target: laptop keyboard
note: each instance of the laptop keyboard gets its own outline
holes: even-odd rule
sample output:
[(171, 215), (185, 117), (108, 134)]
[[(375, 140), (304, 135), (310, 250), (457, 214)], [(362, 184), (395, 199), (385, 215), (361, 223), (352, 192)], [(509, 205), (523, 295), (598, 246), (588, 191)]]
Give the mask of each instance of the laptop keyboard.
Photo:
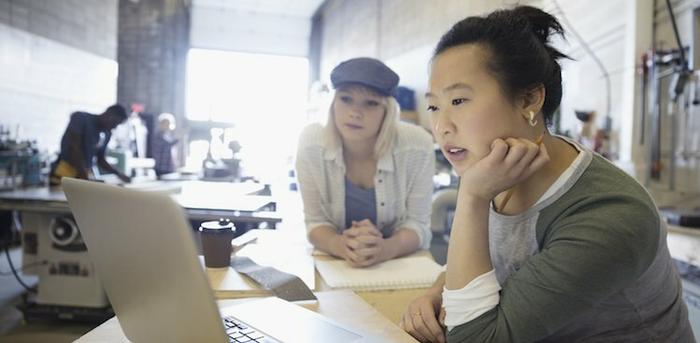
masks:
[(231, 317), (223, 317), (223, 321), (230, 343), (278, 343), (280, 342), (255, 330), (249, 327), (243, 323)]

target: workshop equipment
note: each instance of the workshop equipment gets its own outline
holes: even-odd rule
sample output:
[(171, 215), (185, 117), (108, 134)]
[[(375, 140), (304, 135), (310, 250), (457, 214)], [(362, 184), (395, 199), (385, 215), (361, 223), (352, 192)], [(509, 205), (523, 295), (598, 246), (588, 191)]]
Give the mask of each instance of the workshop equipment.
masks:
[(642, 115), (640, 117), (640, 138), (639, 144), (643, 145), (645, 136), (645, 124), (647, 108), (647, 86), (649, 75), (649, 68), (652, 62), (649, 53), (646, 52), (642, 55), (641, 60), (640, 69), (639, 69), (641, 76), (641, 107), (640, 111)]
[[(35, 319), (67, 319), (100, 322), (113, 316), (101, 284), (95, 274), (87, 252), (73, 220), (65, 196), (60, 188), (35, 187), (18, 189), (0, 193), (0, 210), (8, 210), (21, 215), (21, 226), (17, 228), (21, 234), (23, 249), (23, 265), (30, 265), (34, 267), (23, 270), (25, 274), (39, 276), (38, 293), (32, 302), (19, 306), (28, 321)], [(263, 226), (273, 228), (281, 221), (281, 216), (275, 212), (276, 201), (270, 196), (252, 195), (265, 190), (265, 185), (253, 183), (221, 183), (193, 181), (175, 182), (155, 181), (144, 185), (130, 184), (125, 186), (160, 191), (177, 190), (173, 196), (186, 211), (189, 219), (196, 222), (228, 217), (234, 221), (236, 226), (245, 229)], [(228, 195), (224, 198), (212, 197), (213, 191)]]
[(42, 167), (42, 160), (36, 141), (19, 141), (12, 139), (0, 139), (0, 190), (8, 190), (15, 189), (21, 186), (26, 186), (41, 185), (43, 182), (41, 171)]
[(661, 207), (660, 211), (666, 220), (669, 224), (679, 226), (693, 228), (700, 228), (700, 208), (698, 207), (693, 208), (683, 207)]
[(24, 274), (35, 274), (39, 277), (37, 303), (48, 305), (80, 306), (98, 308), (108, 306), (108, 302), (101, 284), (96, 275), (78, 228), (70, 214), (63, 214), (28, 212), (24, 212), (22, 217), (23, 223), (23, 259), (25, 264), (47, 261), (47, 263)]
[(27, 321), (56, 319), (89, 322), (101, 322), (111, 317), (113, 313), (101, 283), (97, 276), (78, 228), (70, 213), (47, 212), (22, 212), (23, 265), (34, 264), (38, 267), (22, 271), (28, 275), (37, 275), (39, 279), (37, 295), (18, 307)]
[[(640, 131), (640, 143), (644, 145), (646, 133), (647, 114), (650, 116), (649, 129), (650, 139), (647, 146), (649, 166), (645, 186), (650, 186), (650, 181), (661, 181), (661, 173), (664, 168), (662, 160), (662, 144), (661, 140), (662, 124), (665, 120), (670, 126), (670, 151), (668, 155), (668, 181), (670, 190), (675, 190), (677, 142), (679, 119), (683, 119), (683, 135), (687, 136), (686, 126), (692, 121), (689, 113), (690, 109), (687, 98), (683, 101), (684, 96), (689, 97), (687, 93), (687, 83), (694, 81), (693, 72), (689, 67), (686, 57), (687, 47), (683, 45), (680, 39), (671, 2), (667, 0), (666, 5), (677, 45), (677, 49), (663, 50), (656, 49), (656, 38), (652, 37), (653, 48), (643, 55), (641, 68), (642, 84)], [(687, 144), (683, 142), (683, 154), (688, 154)], [(666, 105), (666, 120), (662, 117), (663, 105)], [(666, 94), (661, 90), (668, 86)], [(681, 117), (681, 112), (685, 113), (685, 117)]]

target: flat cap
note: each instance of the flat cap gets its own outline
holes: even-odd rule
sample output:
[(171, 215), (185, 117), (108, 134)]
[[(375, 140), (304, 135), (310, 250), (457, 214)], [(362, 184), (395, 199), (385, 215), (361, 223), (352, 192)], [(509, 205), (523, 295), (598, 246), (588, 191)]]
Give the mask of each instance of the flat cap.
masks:
[(363, 57), (348, 60), (341, 63), (334, 68), (331, 73), (331, 80), (333, 87), (337, 89), (341, 85), (352, 83), (360, 84), (374, 90), (383, 95), (388, 96), (394, 95), (399, 82), (399, 76), (382, 62), (376, 59)]

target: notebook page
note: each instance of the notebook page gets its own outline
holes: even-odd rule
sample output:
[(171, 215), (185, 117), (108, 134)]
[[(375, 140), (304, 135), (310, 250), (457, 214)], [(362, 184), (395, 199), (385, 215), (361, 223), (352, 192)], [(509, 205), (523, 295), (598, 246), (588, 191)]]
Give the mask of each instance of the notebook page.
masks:
[(316, 260), (316, 267), (328, 286), (339, 289), (370, 290), (404, 289), (409, 288), (426, 288), (432, 285), (439, 273), (443, 271), (443, 267), (438, 264), (431, 258), (427, 256), (409, 256), (390, 260), (367, 268), (353, 268), (345, 260)]

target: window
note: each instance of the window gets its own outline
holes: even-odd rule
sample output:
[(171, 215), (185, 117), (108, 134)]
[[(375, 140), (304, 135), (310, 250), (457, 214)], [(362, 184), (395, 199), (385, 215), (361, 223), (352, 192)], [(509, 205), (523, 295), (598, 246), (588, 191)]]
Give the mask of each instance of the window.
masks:
[(187, 159), (188, 169), (198, 169), (209, 148), (214, 158), (230, 158), (229, 142), (236, 140), (240, 145), (241, 149), (237, 156), (242, 160), (243, 175), (255, 176), (269, 182), (274, 178), (286, 176), (296, 149), (299, 133), (306, 123), (308, 84), (308, 62), (307, 58), (219, 51), (198, 49), (190, 49), (188, 56), (186, 95), (186, 117), (191, 121), (210, 122), (212, 138), (194, 140), (190, 142), (190, 153)]

